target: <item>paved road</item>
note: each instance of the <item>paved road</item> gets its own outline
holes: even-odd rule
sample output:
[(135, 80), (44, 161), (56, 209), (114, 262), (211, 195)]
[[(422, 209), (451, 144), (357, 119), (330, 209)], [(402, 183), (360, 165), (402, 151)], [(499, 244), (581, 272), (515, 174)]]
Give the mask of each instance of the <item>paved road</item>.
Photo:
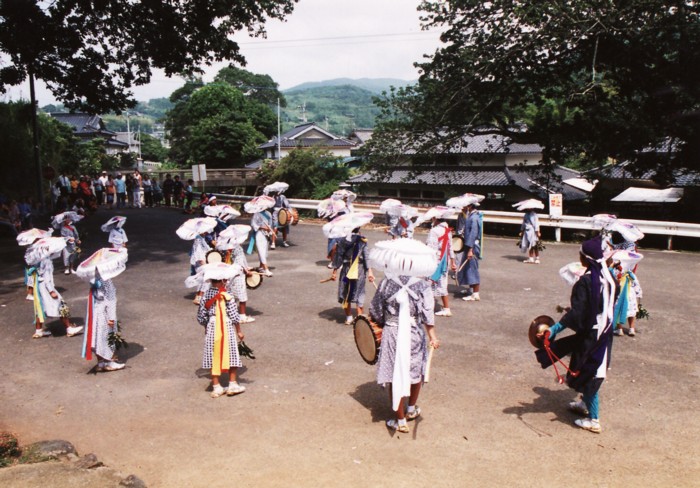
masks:
[[(209, 399), (207, 374), (199, 369), (203, 339), (189, 291), (182, 284), (188, 272), (188, 243), (178, 239), (173, 232), (187, 216), (170, 209), (125, 210), (131, 247), (128, 270), (117, 278), (120, 320), (131, 346), (127, 351), (127, 368), (121, 372), (93, 374), (91, 365), (80, 358), (81, 339), (61, 337), (32, 340), (31, 309), (22, 289), (21, 250), (8, 239), (1, 242), (0, 307), (3, 316), (0, 328), (0, 427), (16, 432), (24, 442), (62, 437), (74, 443), (81, 453), (94, 452), (107, 464), (138, 475), (152, 486), (399, 486), (584, 486), (696, 486), (700, 476), (699, 366), (698, 333), (700, 256), (693, 254), (647, 251), (639, 273), (652, 319), (639, 324), (637, 337), (616, 339), (611, 373), (601, 392), (603, 434), (595, 435), (572, 427), (573, 416), (564, 409), (573, 392), (555, 384), (553, 372), (539, 370), (526, 336), (527, 323), (542, 312), (556, 316), (555, 305), (567, 305), (570, 289), (556, 275), (560, 266), (576, 259), (576, 245), (548, 243), (541, 266), (525, 265), (513, 239), (486, 239), (481, 303), (452, 300), (455, 317), (438, 319), (438, 332), (443, 345), (434, 358), (432, 378), (420, 399), (424, 415), (408, 435), (390, 435), (382, 423), (391, 414), (387, 394), (374, 383), (374, 369), (361, 361), (335, 296), (334, 284), (318, 284), (328, 274), (320, 226), (302, 223), (292, 230), (293, 247), (272, 251), (270, 260), (275, 276), (251, 293), (249, 310), (258, 321), (243, 328), (258, 359), (247, 362), (240, 380), (249, 390), (238, 397)], [(75, 277), (56, 273), (56, 282), (81, 323), (88, 288)], [(84, 247), (89, 253), (107, 241), (97, 227), (113, 214), (103, 211), (80, 225), (89, 232)], [(380, 231), (367, 232), (372, 243), (382, 238)]]

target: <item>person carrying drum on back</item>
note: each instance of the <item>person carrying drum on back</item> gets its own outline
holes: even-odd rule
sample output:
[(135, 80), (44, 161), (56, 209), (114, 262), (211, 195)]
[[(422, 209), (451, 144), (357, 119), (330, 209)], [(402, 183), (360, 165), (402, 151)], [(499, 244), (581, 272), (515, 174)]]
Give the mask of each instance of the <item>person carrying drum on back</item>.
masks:
[(435, 349), (440, 345), (434, 326), (434, 296), (427, 277), (432, 274), (437, 264), (434, 251), (424, 244), (409, 238), (378, 242), (370, 254), (371, 267), (385, 271), (385, 277), (380, 283), (370, 305), (370, 318), (378, 324), (383, 324), (383, 329), (377, 371), (377, 384), (388, 385), (395, 417), (386, 422), (388, 429), (404, 433), (410, 432), (406, 421), (416, 419), (422, 414), (417, 402), (423, 380), (427, 381), (428, 361), (428, 345)]
[(282, 247), (289, 247), (288, 239), (288, 235), (290, 228), (290, 223), (288, 219), (286, 225), (282, 226), (279, 221), (279, 214), (281, 209), (290, 209), (291, 207), (288, 200), (285, 195), (281, 192), (273, 192), (269, 195), (275, 199), (275, 205), (272, 210), (274, 235), (272, 236), (271, 249), (275, 248), (277, 237), (277, 232), (281, 231), (283, 239)]

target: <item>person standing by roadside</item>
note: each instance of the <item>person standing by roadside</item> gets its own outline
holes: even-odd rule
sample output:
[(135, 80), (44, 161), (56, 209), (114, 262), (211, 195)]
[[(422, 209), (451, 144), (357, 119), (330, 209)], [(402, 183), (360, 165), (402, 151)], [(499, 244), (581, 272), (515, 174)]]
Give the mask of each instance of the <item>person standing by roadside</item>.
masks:
[[(99, 198), (98, 196), (98, 200), (97, 204), (100, 206), (104, 204), (106, 199), (106, 197), (105, 199), (107, 189), (106, 187), (108, 179), (107, 171), (103, 170), (101, 174), (98, 179), (99, 183), (102, 187), (102, 194)], [(97, 188), (97, 186), (94, 187)]]
[(143, 177), (142, 183), (144, 199), (144, 207), (154, 207), (153, 200), (153, 182), (148, 174)]
[(162, 185), (162, 189), (165, 202), (165, 206), (171, 207), (174, 188), (174, 182), (170, 174), (166, 174), (166, 177)]
[(124, 178), (121, 173), (117, 173), (114, 181), (117, 199), (117, 208), (120, 209), (126, 207), (126, 182)]
[(132, 203), (132, 208), (141, 208), (141, 201), (142, 181), (142, 177), (139, 170), (135, 168), (132, 178), (132, 196), (133, 194)]
[(61, 185), (60, 186), (67, 196), (71, 191), (71, 185), (69, 177), (64, 173), (66, 172), (61, 172), (57, 182)]
[(115, 197), (116, 193), (116, 189), (114, 181), (111, 174), (107, 176), (107, 181), (105, 182), (106, 204), (108, 209), (112, 209), (113, 207)]
[(182, 209), (184, 201), (184, 184), (180, 179), (179, 175), (175, 175), (174, 179), (173, 190), (173, 194), (174, 202), (176, 207)]
[(93, 187), (95, 196), (95, 206), (98, 207), (102, 206), (103, 201), (104, 185), (100, 177), (96, 176), (92, 182)]

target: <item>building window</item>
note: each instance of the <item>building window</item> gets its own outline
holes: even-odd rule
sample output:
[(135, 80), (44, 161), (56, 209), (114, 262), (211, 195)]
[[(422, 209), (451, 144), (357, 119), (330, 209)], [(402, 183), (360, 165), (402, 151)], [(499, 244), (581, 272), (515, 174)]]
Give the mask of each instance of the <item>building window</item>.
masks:
[(445, 199), (445, 191), (425, 190), (422, 193), (423, 198), (428, 199)]
[(402, 198), (421, 198), (421, 192), (420, 190), (408, 189), (401, 189), (400, 193)]
[(382, 197), (398, 197), (398, 190), (396, 189), (384, 188), (378, 188), (378, 195)]

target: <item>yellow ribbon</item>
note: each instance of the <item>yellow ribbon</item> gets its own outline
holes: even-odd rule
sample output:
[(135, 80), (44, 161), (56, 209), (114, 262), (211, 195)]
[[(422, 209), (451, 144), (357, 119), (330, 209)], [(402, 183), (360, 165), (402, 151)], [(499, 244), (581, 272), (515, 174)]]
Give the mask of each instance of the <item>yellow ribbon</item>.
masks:
[(229, 345), (228, 330), (226, 326), (226, 302), (232, 299), (231, 295), (224, 291), (220, 291), (214, 299), (215, 313), (215, 319), (214, 342), (212, 360), (212, 376), (219, 376), (222, 371), (228, 371), (230, 368), (230, 350)]

